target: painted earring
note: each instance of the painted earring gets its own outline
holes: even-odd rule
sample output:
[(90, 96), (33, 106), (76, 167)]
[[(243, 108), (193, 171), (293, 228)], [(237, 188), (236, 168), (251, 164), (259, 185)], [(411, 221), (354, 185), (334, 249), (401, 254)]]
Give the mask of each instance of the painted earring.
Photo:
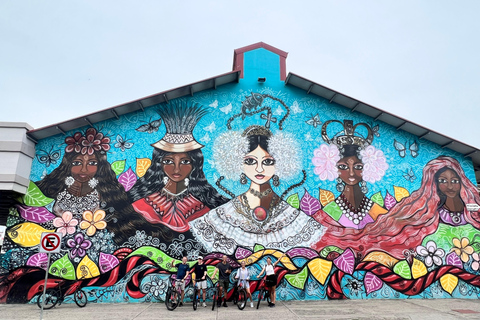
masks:
[(367, 192), (368, 194), (368, 189), (366, 181), (364, 181), (362, 180), (359, 184), (361, 188), (362, 193), (366, 194)]
[(163, 184), (166, 185), (168, 183), (169, 179), (167, 176), (164, 176), (163, 179)]
[(247, 184), (248, 180), (247, 181), (247, 177), (243, 172), (240, 176), (240, 183), (243, 184)]
[(337, 183), (336, 188), (338, 192), (343, 192), (345, 188), (345, 186), (343, 181), (339, 176), (336, 180)]
[(272, 180), (272, 182), (273, 186), (278, 187), (280, 183), (279, 181), (279, 177), (277, 175), (273, 175)]
[(69, 176), (65, 178), (65, 185), (68, 187), (72, 186), (75, 180), (72, 176)]
[(185, 178), (184, 180), (184, 184), (187, 188), (189, 184), (189, 178)]
[(88, 181), (88, 185), (92, 188), (95, 188), (98, 184), (98, 180), (94, 177)]

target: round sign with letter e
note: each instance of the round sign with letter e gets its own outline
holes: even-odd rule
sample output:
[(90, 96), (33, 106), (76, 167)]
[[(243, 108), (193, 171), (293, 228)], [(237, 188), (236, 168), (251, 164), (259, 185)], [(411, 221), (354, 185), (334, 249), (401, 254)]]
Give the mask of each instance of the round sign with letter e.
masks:
[(47, 232), (43, 232), (41, 237), (40, 244), (40, 248), (39, 252), (48, 253), (59, 253), (61, 248), (62, 233), (59, 232), (55, 233)]

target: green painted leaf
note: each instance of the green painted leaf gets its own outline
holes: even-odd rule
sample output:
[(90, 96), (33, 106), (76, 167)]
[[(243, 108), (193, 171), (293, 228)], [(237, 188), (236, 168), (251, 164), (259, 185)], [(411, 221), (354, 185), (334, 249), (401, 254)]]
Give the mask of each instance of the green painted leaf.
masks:
[[(181, 260), (174, 259), (162, 251), (157, 248), (149, 246), (145, 246), (138, 249), (131, 253), (128, 257), (135, 256), (144, 256), (148, 258), (154, 262), (162, 268), (171, 272), (175, 272), (176, 268), (172, 267), (172, 260), (174, 260), (173, 265), (178, 264), (176, 263), (181, 263)], [(191, 267), (197, 263), (196, 261), (190, 261), (186, 263)]]
[(302, 271), (296, 274), (289, 274), (285, 275), (285, 279), (289, 282), (289, 284), (296, 288), (303, 290), (306, 281), (308, 276), (308, 268), (306, 267), (302, 269)]
[(340, 254), (341, 254), (345, 251), (337, 247), (332, 245), (333, 246), (328, 246), (321, 250), (320, 255), (320, 257), (325, 258), (327, 257), (330, 252), (336, 252)]
[(216, 267), (214, 266), (212, 266), (208, 265), (207, 268), (207, 274), (209, 278), (210, 276), (210, 278), (215, 285), (218, 280), (218, 272), (215, 279), (213, 278), (211, 277), (213, 277), (213, 273)]
[(286, 202), (292, 206), (293, 207), (297, 209), (301, 208), (300, 207), (300, 200), (298, 194), (298, 193), (291, 195), (287, 198)]
[(394, 267), (393, 271), (397, 274), (405, 279), (412, 279), (410, 267), (405, 259), (402, 261), (398, 262)]
[(52, 264), (49, 270), (50, 274), (69, 280), (76, 280), (75, 269), (72, 263), (69, 259), (68, 254), (67, 254)]
[(34, 182), (30, 181), (29, 186), (26, 193), (23, 197), (23, 201), (25, 205), (33, 207), (40, 207), (45, 206), (52, 202), (54, 199), (49, 198), (45, 196), (35, 184)]
[(118, 175), (124, 171), (125, 169), (126, 164), (126, 160), (120, 160), (113, 162), (111, 165), (112, 170), (114, 171), (116, 175)]
[(479, 242), (475, 242), (470, 244), (476, 252), (480, 252), (480, 244)]
[(384, 206), (384, 200), (382, 195), (381, 192), (378, 192), (374, 194), (371, 198), (371, 200), (375, 203), (376, 203), (382, 207)]
[(322, 209), (326, 212), (334, 219), (337, 221), (339, 220), (342, 214), (342, 211), (335, 201), (333, 201), (329, 203)]
[(264, 250), (265, 248), (264, 246), (260, 244), (256, 244), (254, 247), (254, 252), (261, 251), (259, 250)]

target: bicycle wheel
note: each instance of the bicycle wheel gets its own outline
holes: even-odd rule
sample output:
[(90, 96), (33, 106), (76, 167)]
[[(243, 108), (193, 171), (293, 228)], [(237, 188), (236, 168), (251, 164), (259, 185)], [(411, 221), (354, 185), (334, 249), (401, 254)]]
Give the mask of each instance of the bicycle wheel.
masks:
[(86, 293), (82, 289), (78, 289), (74, 294), (74, 300), (78, 307), (85, 307), (87, 303), (87, 297)]
[(236, 304), (237, 304), (238, 309), (243, 310), (245, 307), (247, 303), (246, 298), (246, 291), (243, 289), (238, 291), (238, 299)]
[(260, 303), (261, 301), (264, 297), (266, 290), (262, 288), (259, 292), (257, 305), (257, 309), (259, 309)]
[(193, 298), (192, 297), (193, 307), (194, 311), (196, 311), (198, 306), (198, 290), (196, 289), (194, 289)]
[(214, 311), (214, 309), (217, 303), (219, 292), (219, 291), (218, 287), (216, 287), (214, 292), (213, 299), (212, 307), (212, 311)]
[[(50, 309), (54, 307), (58, 302), (59, 301), (59, 297), (57, 291), (54, 289), (47, 289), (45, 293), (45, 296), (44, 309)], [(40, 309), (42, 306), (43, 298), (44, 298), (43, 294), (44, 293), (40, 294), (37, 300), (37, 304)]]
[(238, 291), (236, 287), (232, 296), (233, 305), (234, 304), (236, 305), (239, 300), (239, 289)]
[(179, 298), (180, 298), (175, 289), (169, 288), (167, 291), (165, 298), (165, 304), (168, 310), (171, 311), (176, 310), (174, 309), (178, 306)]

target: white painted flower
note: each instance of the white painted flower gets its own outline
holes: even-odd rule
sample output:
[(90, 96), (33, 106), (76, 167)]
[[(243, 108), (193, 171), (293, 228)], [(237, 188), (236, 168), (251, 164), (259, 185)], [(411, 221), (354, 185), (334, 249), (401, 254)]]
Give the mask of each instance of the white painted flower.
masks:
[(420, 256), (424, 257), (425, 264), (428, 268), (434, 264), (438, 266), (442, 265), (442, 259), (445, 255), (445, 251), (442, 249), (437, 247), (436, 243), (433, 241), (428, 241), (426, 245), (426, 247), (420, 246), (416, 247), (416, 251)]
[(340, 159), (340, 153), (338, 148), (336, 145), (322, 144), (320, 147), (314, 150), (314, 157), (312, 158), (312, 162), (315, 166), (314, 173), (318, 175), (321, 180), (327, 180), (331, 181), (335, 180), (338, 176), (338, 170), (336, 166), (337, 163)]

